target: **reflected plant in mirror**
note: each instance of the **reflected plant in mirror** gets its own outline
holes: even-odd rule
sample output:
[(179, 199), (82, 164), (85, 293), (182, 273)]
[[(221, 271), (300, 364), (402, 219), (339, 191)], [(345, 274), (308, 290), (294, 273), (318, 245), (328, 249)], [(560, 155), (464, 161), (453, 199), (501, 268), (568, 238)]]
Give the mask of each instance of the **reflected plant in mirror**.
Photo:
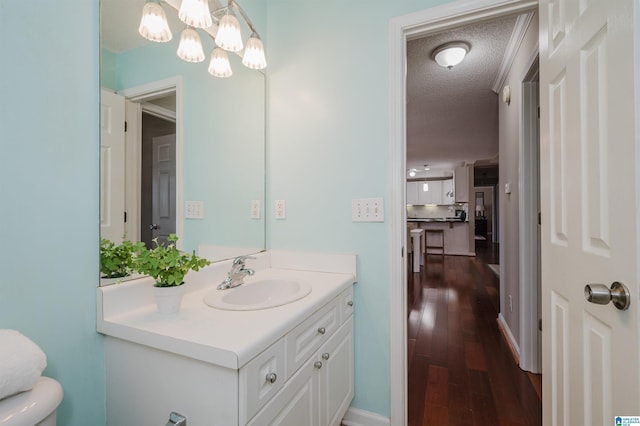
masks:
[(143, 250), (145, 246), (143, 242), (132, 243), (130, 240), (124, 240), (119, 245), (107, 239), (102, 238), (100, 245), (100, 266), (101, 278), (111, 279), (116, 278), (123, 278), (129, 276), (135, 269), (135, 260), (139, 253)]
[[(242, 52), (228, 54), (234, 74), (228, 78), (217, 78), (208, 73), (206, 63), (195, 64), (182, 61), (176, 54), (183, 25), (177, 17), (179, 1), (161, 2), (174, 37), (163, 43), (149, 42), (138, 33), (145, 0), (101, 0), (101, 149), (100, 210), (101, 236), (119, 245), (125, 233), (134, 243), (142, 241), (147, 248), (153, 248), (153, 241), (166, 242), (169, 235), (175, 233), (179, 237), (178, 248), (215, 261), (258, 252), (265, 249), (265, 80), (264, 73), (242, 65)], [(266, 22), (265, 0), (244, 0), (242, 6), (257, 28)], [(205, 53), (213, 51), (215, 42), (202, 29), (198, 29)], [(254, 33), (241, 19), (243, 39)], [(223, 6), (218, 0), (209, 0), (212, 12)]]

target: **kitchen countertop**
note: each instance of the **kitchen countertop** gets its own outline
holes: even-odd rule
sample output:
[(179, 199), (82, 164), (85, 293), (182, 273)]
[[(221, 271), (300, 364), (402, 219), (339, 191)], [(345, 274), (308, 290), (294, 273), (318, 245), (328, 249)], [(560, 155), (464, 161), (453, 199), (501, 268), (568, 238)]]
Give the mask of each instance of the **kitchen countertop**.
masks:
[(468, 223), (468, 220), (462, 221), (458, 218), (407, 218), (407, 222), (443, 222), (447, 223), (451, 222), (456, 223)]
[[(303, 299), (281, 306), (267, 309), (250, 311), (229, 311), (208, 307), (203, 300), (204, 296), (221, 282), (229, 268), (230, 262), (222, 262), (188, 275), (186, 285), (190, 287), (184, 297), (180, 311), (176, 314), (164, 315), (157, 313), (152, 291), (153, 281), (148, 277), (110, 286), (98, 288), (98, 316), (97, 331), (107, 335), (233, 369), (239, 369), (254, 357), (287, 333), (309, 316), (356, 282), (355, 269), (355, 254), (353, 258), (353, 273), (335, 272), (317, 272), (313, 270), (297, 270), (286, 268), (274, 268), (269, 260), (260, 262), (263, 266), (255, 265), (256, 275), (245, 278), (245, 285), (251, 285), (252, 281), (267, 279), (281, 279), (303, 281), (311, 285), (312, 292)], [(247, 262), (247, 267), (255, 266)], [(327, 270), (321, 267), (315, 270)]]

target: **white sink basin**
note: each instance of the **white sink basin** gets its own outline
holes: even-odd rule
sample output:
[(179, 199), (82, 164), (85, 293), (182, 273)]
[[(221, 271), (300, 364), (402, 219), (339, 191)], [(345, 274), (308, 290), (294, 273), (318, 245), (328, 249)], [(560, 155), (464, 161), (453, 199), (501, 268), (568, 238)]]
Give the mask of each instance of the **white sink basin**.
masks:
[(220, 309), (227, 310), (237, 310), (242, 311), (266, 309), (287, 304), (296, 301), (305, 297), (311, 292), (311, 286), (306, 283), (288, 280), (269, 279), (247, 282), (240, 286), (234, 288), (223, 290), (214, 289), (207, 293), (204, 298), (204, 302), (209, 306)]

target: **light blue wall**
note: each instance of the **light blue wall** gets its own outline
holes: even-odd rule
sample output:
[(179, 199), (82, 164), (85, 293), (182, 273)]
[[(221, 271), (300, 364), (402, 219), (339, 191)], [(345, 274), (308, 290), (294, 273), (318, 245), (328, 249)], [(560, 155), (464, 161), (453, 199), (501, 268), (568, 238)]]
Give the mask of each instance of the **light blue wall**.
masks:
[[(37, 5), (19, 0), (1, 0), (0, 5), (0, 51), (3, 63), (17, 67), (0, 66), (0, 133), (4, 155), (0, 156), (3, 243), (0, 253), (0, 326), (19, 329), (37, 342), (49, 354), (49, 374), (62, 382), (66, 395), (60, 411), (60, 425), (104, 425), (104, 366), (102, 341), (95, 331), (95, 280), (98, 268), (98, 0), (40, 0)], [(287, 220), (274, 221), (269, 202), (268, 247), (278, 249), (358, 253), (359, 282), (356, 288), (356, 407), (389, 416), (389, 222), (378, 224), (351, 223), (351, 198), (381, 196), (388, 202), (388, 119), (388, 32), (390, 18), (444, 3), (436, 0), (359, 1), (345, 2), (334, 0), (322, 2), (269, 0), (267, 7), (267, 51), (269, 66), (268, 200), (287, 200)], [(75, 260), (70, 267), (64, 261)]]
[(98, 139), (99, 101), (98, 60), (98, 0), (41, 0), (34, 2), (19, 0), (1, 0), (0, 5), (0, 138), (1, 149), (0, 162), (0, 221), (3, 225), (0, 250), (0, 327), (17, 329), (37, 343), (48, 356), (48, 366), (44, 374), (59, 380), (66, 395), (59, 409), (59, 424), (66, 426), (102, 425), (105, 421), (105, 376), (102, 337), (95, 332), (96, 312), (96, 286), (98, 270)]
[[(267, 242), (268, 248), (275, 249), (358, 253), (359, 282), (355, 287), (355, 321), (356, 381), (354, 407), (389, 416), (389, 322), (390, 260), (388, 211), (389, 179), (389, 116), (388, 45), (389, 21), (393, 17), (428, 8), (444, 2), (435, 0), (353, 1), (328, 0), (321, 2), (278, 0), (269, 0), (268, 9), (269, 110), (268, 185), (269, 212), (274, 199), (285, 199), (287, 208), (287, 220), (269, 220)], [(351, 198), (384, 197), (387, 215), (385, 223), (351, 223)]]

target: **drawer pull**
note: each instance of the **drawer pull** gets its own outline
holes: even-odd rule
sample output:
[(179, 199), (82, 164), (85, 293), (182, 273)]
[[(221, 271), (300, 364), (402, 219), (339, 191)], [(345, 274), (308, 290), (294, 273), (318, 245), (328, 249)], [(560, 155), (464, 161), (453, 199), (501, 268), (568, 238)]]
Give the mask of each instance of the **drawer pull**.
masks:
[(323, 335), (327, 332), (326, 331), (325, 327), (321, 327), (317, 329), (318, 333)]
[(348, 301), (347, 304), (349, 306), (353, 306), (354, 304), (354, 302), (352, 301)]
[(324, 353), (323, 352), (322, 357), (325, 360), (329, 360), (330, 356), (330, 354), (328, 353)]
[(314, 364), (314, 367), (317, 369), (321, 369), (323, 365), (324, 364), (320, 361), (316, 361)]
[(276, 373), (268, 373), (266, 376), (266, 381), (272, 384), (276, 382), (277, 378), (277, 377)]

